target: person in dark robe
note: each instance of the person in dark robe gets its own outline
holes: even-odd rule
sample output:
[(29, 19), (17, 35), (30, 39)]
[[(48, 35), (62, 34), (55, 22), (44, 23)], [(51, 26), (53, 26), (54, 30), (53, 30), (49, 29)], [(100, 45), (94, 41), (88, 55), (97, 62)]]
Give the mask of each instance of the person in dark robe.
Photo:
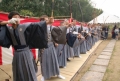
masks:
[(114, 25), (114, 26), (112, 30), (112, 38), (115, 39), (115, 32), (114, 32), (117, 26), (118, 25)]
[(105, 39), (109, 38), (108, 37), (108, 34), (109, 30), (108, 26), (104, 26), (103, 29)]
[[(67, 61), (72, 61), (68, 58), (74, 57), (74, 51), (72, 47), (70, 47), (66, 42), (66, 57)], [(67, 27), (67, 30), (66, 35), (71, 32), (72, 32), (71, 24), (68, 29)], [(67, 19), (63, 22), (65, 22), (65, 25), (70, 23), (69, 22)]]
[[(57, 56), (60, 69), (61, 68), (66, 68), (67, 63), (66, 54), (66, 44), (58, 44), (58, 46), (56, 48)], [(60, 27), (63, 27), (64, 26), (64, 22), (63, 20), (60, 24)]]
[[(14, 53), (12, 65), (13, 77), (13, 81), (37, 81), (36, 73), (34, 67), (33, 56), (31, 50), (30, 52), (30, 48), (36, 47), (41, 48), (40, 46), (44, 45), (41, 43), (43, 43), (42, 41), (47, 33), (46, 31), (48, 31), (43, 29), (45, 28), (47, 28), (46, 25), (46, 24), (50, 22), (47, 22), (43, 21), (45, 22), (30, 23), (20, 24), (20, 16), (18, 12), (14, 11), (11, 12), (10, 12), (8, 16), (9, 20), (8, 21), (4, 21), (0, 22), (0, 26), (4, 26), (8, 24), (11, 24), (11, 26), (7, 26), (8, 31), (10, 35), (9, 40), (11, 40), (11, 44), (15, 50)], [(41, 34), (43, 35), (38, 34), (40, 31), (37, 29), (41, 29), (43, 30)], [(39, 37), (35, 38), (37, 36), (42, 36), (43, 38), (42, 40)], [(43, 48), (46, 47), (48, 46), (43, 46)], [(42, 29), (42, 26), (44, 28)], [(33, 42), (36, 41), (38, 42)], [(43, 42), (46, 43), (48, 42)], [(47, 41), (46, 39), (45, 41)]]
[(106, 26), (102, 25), (101, 32), (101, 36), (102, 40), (105, 40), (105, 30), (104, 32), (105, 27)]

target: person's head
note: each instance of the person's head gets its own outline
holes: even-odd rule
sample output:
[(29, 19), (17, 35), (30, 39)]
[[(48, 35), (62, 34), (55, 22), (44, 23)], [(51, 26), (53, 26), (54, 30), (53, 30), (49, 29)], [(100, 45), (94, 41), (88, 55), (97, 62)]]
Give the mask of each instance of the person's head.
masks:
[(60, 24), (60, 26), (64, 26), (64, 21), (61, 21)]
[(20, 18), (20, 14), (18, 12), (14, 11), (10, 12), (8, 15), (8, 19), (17, 18), (19, 20), (15, 23), (17, 24), (21, 23), (19, 22)]
[(68, 19), (64, 19), (64, 26), (66, 26), (71, 27), (72, 25), (71, 21), (70, 23)]
[(118, 26), (115, 24), (114, 27), (115, 28)]
[(95, 24), (92, 24), (91, 28), (95, 28)]
[(116, 29), (117, 25), (115, 24), (113, 28), (113, 30)]
[(85, 22), (81, 22), (81, 25), (84, 26), (85, 24)]
[(91, 26), (91, 24), (88, 24), (88, 28), (92, 27)]
[(43, 15), (40, 17), (40, 21), (48, 21), (49, 19), (47, 15)]
[(65, 25), (68, 25), (69, 24), (69, 20), (67, 19), (65, 19), (64, 22)]
[(54, 22), (54, 18), (52, 17), (48, 17), (47, 15), (43, 15), (40, 17), (40, 21), (45, 21), (49, 24), (52, 24)]
[(54, 21), (54, 17), (49, 17), (48, 20), (49, 24), (52, 24)]
[(76, 21), (77, 20), (73, 19), (73, 25), (76, 25)]

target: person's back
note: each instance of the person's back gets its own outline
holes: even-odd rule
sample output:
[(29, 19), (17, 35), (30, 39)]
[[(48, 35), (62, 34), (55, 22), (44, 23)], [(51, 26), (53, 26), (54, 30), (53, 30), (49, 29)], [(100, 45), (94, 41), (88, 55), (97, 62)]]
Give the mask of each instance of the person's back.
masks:
[(115, 24), (112, 30), (112, 38), (115, 39), (115, 34), (114, 30), (115, 30), (117, 26)]
[(119, 30), (118, 26), (114, 31), (115, 32), (115, 36), (116, 40), (118, 40)]
[(119, 29), (117, 28), (114, 30), (115, 34), (119, 34)]
[(119, 29), (119, 34), (120, 32), (120, 27)]

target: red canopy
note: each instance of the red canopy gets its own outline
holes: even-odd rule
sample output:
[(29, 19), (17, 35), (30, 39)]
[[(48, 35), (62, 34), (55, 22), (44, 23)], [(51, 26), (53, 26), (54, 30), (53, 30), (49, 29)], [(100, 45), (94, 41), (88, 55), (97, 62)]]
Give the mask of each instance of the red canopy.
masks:
[(2, 13), (0, 13), (0, 21), (7, 20), (8, 20), (8, 14)]
[[(39, 22), (40, 20), (39, 19), (31, 18), (21, 18), (21, 19), (20, 23), (33, 22)], [(0, 12), (0, 21), (8, 20), (8, 13)], [(60, 26), (61, 21), (64, 21), (64, 19), (55, 19), (54, 23), (51, 25), (56, 26)], [(71, 17), (69, 20), (68, 18), (69, 22), (73, 22), (72, 21)], [(77, 23), (75, 24), (79, 25), (81, 24), (77, 21)]]
[(39, 19), (31, 18), (26, 18), (28, 19), (24, 19), (19, 22), (21, 23), (32, 22), (39, 22), (40, 20)]
[(54, 23), (51, 25), (56, 26), (60, 26), (60, 23), (64, 20), (54, 20)]
[[(64, 21), (64, 19), (55, 19), (54, 23), (51, 25), (56, 26), (60, 26), (61, 21)], [(68, 18), (69, 23), (73, 22), (72, 21), (71, 17), (69, 20)], [(80, 25), (80, 24), (77, 20), (76, 25)]]

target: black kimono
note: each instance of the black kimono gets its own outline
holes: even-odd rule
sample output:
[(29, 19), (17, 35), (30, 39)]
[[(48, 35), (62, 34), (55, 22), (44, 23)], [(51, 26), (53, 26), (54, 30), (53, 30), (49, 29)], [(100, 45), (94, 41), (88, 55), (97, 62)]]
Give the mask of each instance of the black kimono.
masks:
[(11, 27), (7, 27), (8, 31), (6, 32), (10, 33), (8, 35), (6, 34), (8, 38), (9, 39), (6, 39), (10, 41), (7, 46), (8, 48), (10, 44), (11, 45), (12, 45), (15, 50), (12, 64), (13, 76), (13, 81), (37, 81), (37, 79), (34, 67), (33, 58), (32, 51), (31, 53), (30, 48), (46, 48), (47, 46), (47, 27), (45, 22), (40, 22), (36, 23), (29, 23), (17, 25), (19, 26), (15, 29), (14, 29)]

